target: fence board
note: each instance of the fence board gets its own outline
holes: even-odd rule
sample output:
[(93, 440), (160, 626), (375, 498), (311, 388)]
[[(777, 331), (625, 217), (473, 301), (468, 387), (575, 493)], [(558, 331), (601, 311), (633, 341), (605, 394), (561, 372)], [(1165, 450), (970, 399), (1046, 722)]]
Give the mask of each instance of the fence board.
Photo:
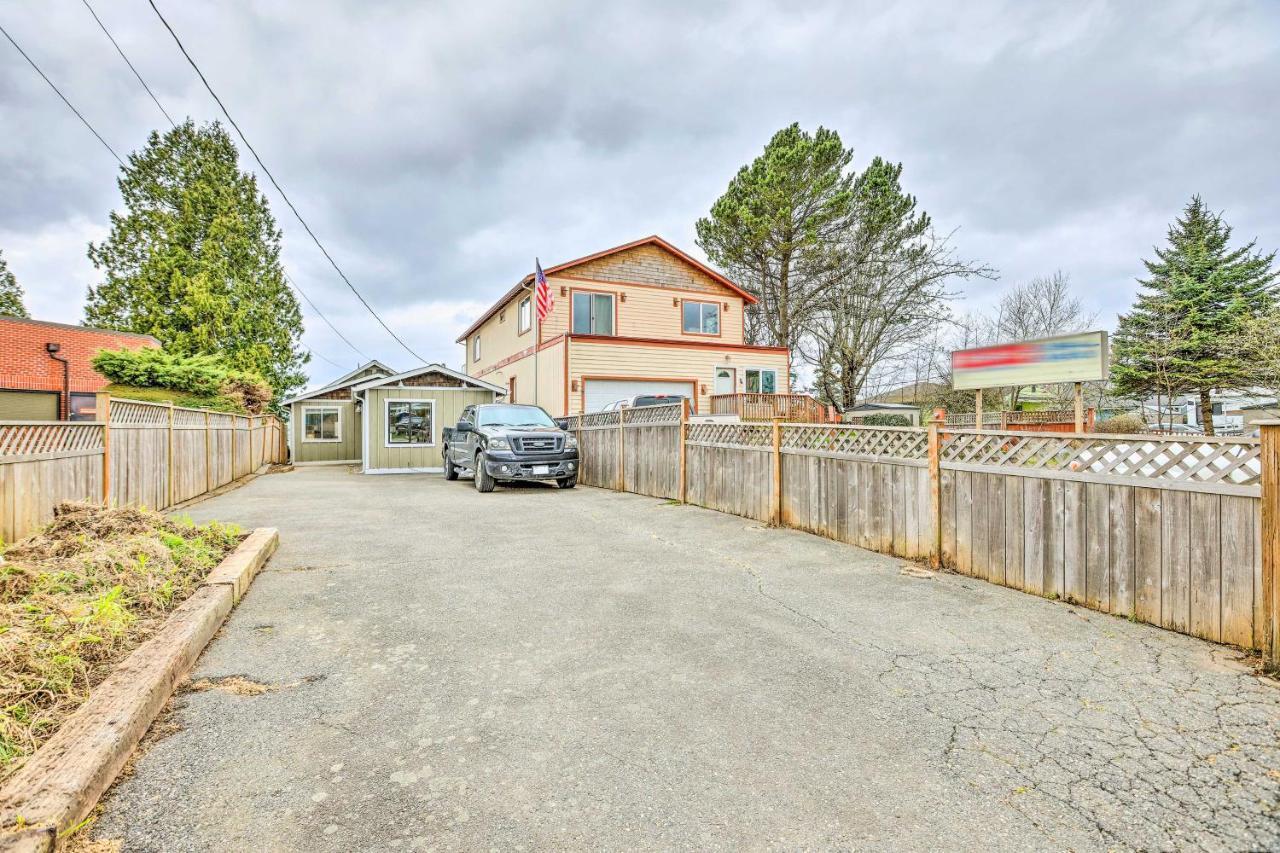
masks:
[(1164, 511), (1161, 516), (1162, 534), (1161, 593), (1160, 624), (1182, 632), (1187, 630), (1189, 623), (1190, 597), (1189, 520), (1189, 494), (1164, 490), (1162, 496)]
[(1189, 628), (1193, 635), (1213, 640), (1221, 640), (1222, 557), (1221, 540), (1221, 501), (1223, 496), (1212, 494), (1193, 494), (1189, 495), (1190, 577)]
[(1134, 614), (1135, 563), (1135, 531), (1134, 488), (1125, 485), (1107, 488), (1108, 501), (1107, 514), (1110, 525), (1108, 548), (1110, 590), (1108, 610), (1126, 617)]

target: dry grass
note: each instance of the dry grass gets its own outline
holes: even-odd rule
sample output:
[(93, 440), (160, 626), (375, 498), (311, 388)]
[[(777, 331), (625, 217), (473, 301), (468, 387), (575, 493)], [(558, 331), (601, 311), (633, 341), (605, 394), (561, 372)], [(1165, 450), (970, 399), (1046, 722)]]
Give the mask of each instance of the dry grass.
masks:
[(241, 537), (238, 528), (216, 523), (197, 527), (188, 520), (172, 521), (157, 513), (138, 508), (106, 509), (89, 504), (68, 502), (56, 507), (54, 520), (40, 533), (5, 549), (0, 567), (0, 781), (15, 771), (89, 695), (90, 690), (108, 676), (113, 666), (151, 635)]

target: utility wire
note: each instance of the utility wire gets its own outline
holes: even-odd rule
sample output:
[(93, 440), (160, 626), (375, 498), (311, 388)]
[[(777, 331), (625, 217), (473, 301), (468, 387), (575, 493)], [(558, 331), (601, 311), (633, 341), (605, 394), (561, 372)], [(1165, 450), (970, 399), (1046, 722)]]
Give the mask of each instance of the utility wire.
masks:
[[(81, 0), (113, 46), (172, 127), (177, 128), (177, 123), (167, 111), (137, 69), (133, 64), (87, 0)], [(282, 266), (282, 272), (286, 281), (310, 305), (313, 310), (334, 332), (349, 347), (367, 362), (370, 358), (359, 350), (323, 313), (309, 297), (289, 276)], [(317, 352), (307, 349), (308, 353), (315, 355), (332, 365), (341, 369), (336, 363)]]
[(176, 126), (176, 122), (167, 112), (159, 100), (103, 23), (87, 0), (81, 0), (106, 36), (142, 86), (171, 125)]
[(369, 312), (397, 343), (415, 358), (424, 364), (428, 361), (417, 353), (389, 327), (352, 283), (321, 242), (250, 143), (181, 41), (153, 0), (148, 0), (150, 6), (174, 40), (180, 50), (239, 137), (310, 237), (343, 281)]
[(4, 28), (0, 25), (0, 31), (13, 46), (40, 76), (53, 90), (67, 107), (76, 115), (85, 126), (122, 167), (126, 164), (98, 132), (67, 98)]

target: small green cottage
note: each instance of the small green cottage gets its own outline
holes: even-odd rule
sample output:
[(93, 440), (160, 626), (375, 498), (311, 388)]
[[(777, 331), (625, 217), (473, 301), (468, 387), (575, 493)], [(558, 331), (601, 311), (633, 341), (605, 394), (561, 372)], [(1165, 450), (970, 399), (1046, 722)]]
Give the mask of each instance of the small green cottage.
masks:
[(506, 393), (503, 388), (433, 363), (398, 374), (375, 360), (321, 388), (285, 401), (290, 411), (290, 438), (294, 465), (331, 464), (360, 464), (364, 474), (438, 472), (442, 470), (440, 446), (443, 426), (455, 424), (465, 406), (495, 401)]

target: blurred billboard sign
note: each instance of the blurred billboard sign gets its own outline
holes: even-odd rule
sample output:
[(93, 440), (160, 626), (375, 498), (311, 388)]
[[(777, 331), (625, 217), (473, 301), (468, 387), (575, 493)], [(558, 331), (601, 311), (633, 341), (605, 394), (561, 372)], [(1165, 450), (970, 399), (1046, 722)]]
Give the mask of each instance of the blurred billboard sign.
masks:
[(1109, 367), (1108, 337), (1106, 331), (1093, 331), (957, 351), (952, 351), (952, 387), (957, 390), (1097, 381), (1107, 378)]

